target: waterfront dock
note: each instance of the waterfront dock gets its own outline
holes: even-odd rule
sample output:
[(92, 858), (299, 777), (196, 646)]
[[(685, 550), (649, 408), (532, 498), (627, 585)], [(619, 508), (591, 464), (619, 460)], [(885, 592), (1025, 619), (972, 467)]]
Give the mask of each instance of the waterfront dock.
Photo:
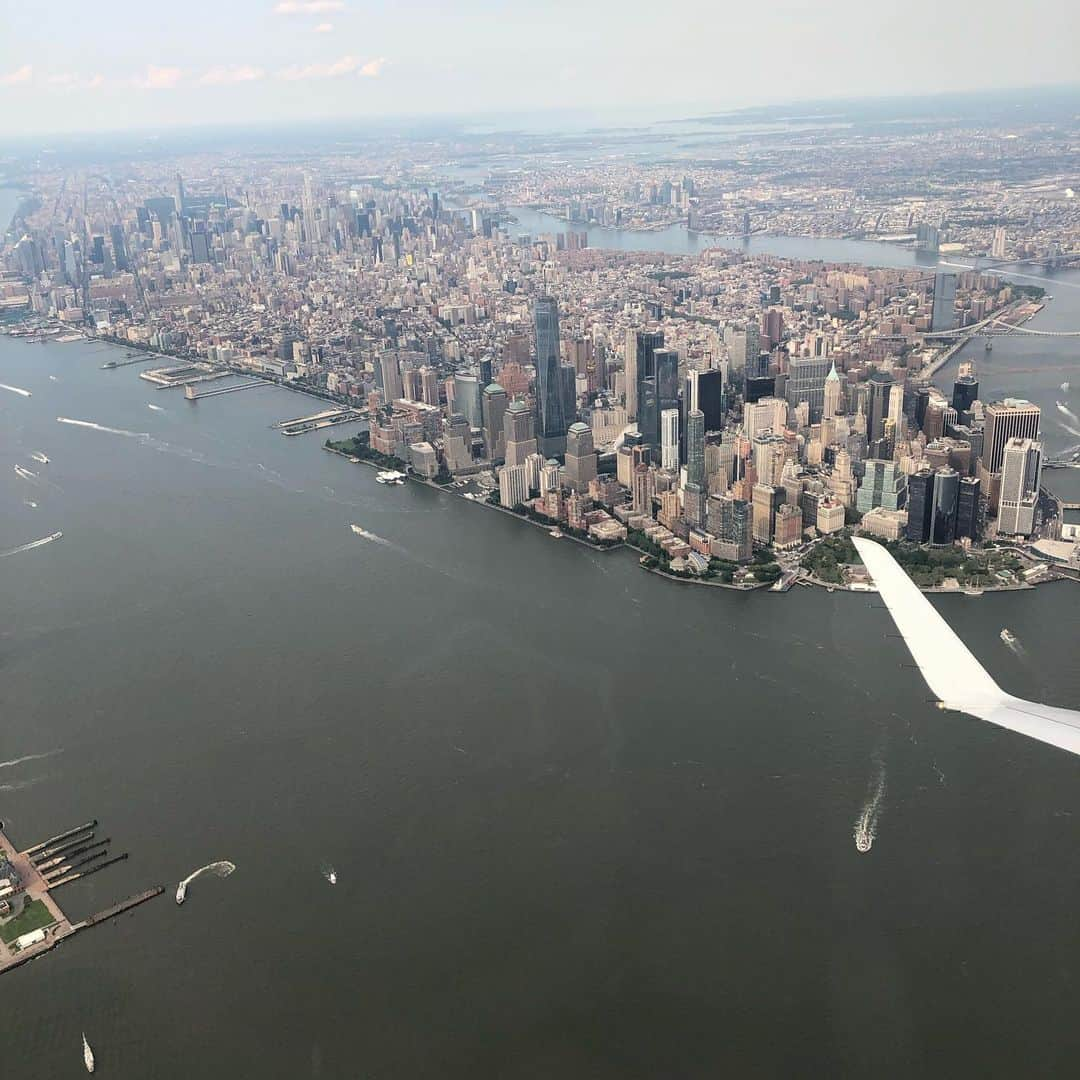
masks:
[(165, 887), (156, 886), (74, 924), (55, 901), (54, 890), (127, 858), (127, 853), (105, 859), (110, 838), (94, 841), (95, 819), (19, 851), (0, 826), (0, 898), (9, 908), (0, 919), (0, 973), (13, 969), (50, 950), (74, 934), (160, 895)]
[(200, 382), (211, 381), (229, 376), (230, 372), (215, 369), (206, 364), (196, 363), (150, 369), (139, 373), (139, 377), (162, 388), (170, 388)]
[(241, 384), (198, 391), (193, 383), (185, 383), (185, 399), (192, 401), (199, 400), (205, 398), (218, 396), (271, 385), (262, 379), (254, 379)]
[(341, 407), (329, 409), (309, 416), (276, 422), (273, 426), (287, 436), (293, 436), (323, 429), (341, 424), (363, 420), (366, 416), (365, 412), (349, 407)]

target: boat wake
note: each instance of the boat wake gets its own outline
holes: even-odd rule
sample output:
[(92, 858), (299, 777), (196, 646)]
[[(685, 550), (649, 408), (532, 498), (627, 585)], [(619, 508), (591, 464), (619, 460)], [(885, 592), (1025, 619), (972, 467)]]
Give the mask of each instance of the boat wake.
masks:
[(207, 873), (223, 878), (233, 873), (236, 868), (234, 864), (228, 861), (216, 861), (200, 868), (179, 883), (176, 894), (176, 904), (182, 904), (186, 898), (187, 886), (197, 878)]
[(335, 868), (328, 864), (324, 864), (321, 868), (321, 874), (331, 886), (337, 885), (337, 876)]
[(30, 456), (33, 460), (41, 464), (49, 464), (49, 459), (42, 451), (35, 451), (30, 453)]
[(14, 470), (20, 478), (28, 480), (37, 480), (37, 474), (19, 465), (15, 465)]
[(47, 545), (63, 537), (62, 532), (58, 531), (49, 536), (27, 543), (6, 551), (0, 552), (0, 558), (4, 558)]
[(0, 389), (6, 390), (29, 399), (33, 395), (30, 391), (10, 385), (2, 383), (0, 383)]
[(145, 432), (135, 432), (123, 429), (118, 429), (88, 421), (63, 417), (57, 417), (57, 422), (124, 437), (140, 439), (147, 439), (151, 436)]
[(38, 784), (45, 777), (36, 777), (26, 780), (8, 784), (0, 784), (0, 792), (9, 793), (25, 790)]
[(1064, 403), (1060, 401), (1056, 401), (1056, 406), (1061, 413), (1069, 418), (1074, 423), (1080, 424), (1080, 417)]
[(148, 402), (148, 409), (158, 412), (162, 412), (166, 411), (163, 407)]
[(1060, 385), (1060, 389), (1065, 393), (1069, 392), (1071, 387), (1069, 382), (1065, 381)]
[(23, 504), (29, 508), (34, 509), (38, 507), (37, 503), (31, 500), (24, 500)]
[(876, 836), (877, 826), (886, 789), (886, 775), (883, 761), (878, 764), (878, 771), (868, 798), (860, 814), (855, 823), (853, 836), (856, 848), (860, 853), (868, 853)]
[(30, 754), (6, 761), (0, 762), (0, 769), (14, 767), (26, 762), (46, 759), (63, 752), (61, 748), (49, 752), (34, 754)]
[(395, 546), (390, 541), (366, 530), (357, 524), (351, 524), (350, 527), (355, 534), (377, 544), (389, 547)]
[(1060, 427), (1062, 428), (1071, 435), (1080, 438), (1080, 430), (1062, 421), (1058, 421)]

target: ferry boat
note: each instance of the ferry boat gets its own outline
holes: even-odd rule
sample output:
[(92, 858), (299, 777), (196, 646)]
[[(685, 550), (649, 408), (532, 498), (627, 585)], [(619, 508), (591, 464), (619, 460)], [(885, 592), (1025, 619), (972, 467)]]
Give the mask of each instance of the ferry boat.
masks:
[(381, 484), (392, 484), (399, 485), (404, 484), (406, 478), (406, 474), (393, 470), (385, 470), (377, 473), (376, 477), (376, 481)]
[(1000, 633), (1000, 638), (1005, 644), (1010, 646), (1014, 644), (1017, 640), (1016, 636), (1011, 631), (1006, 628), (1003, 628)]
[(186, 898), (186, 893), (187, 881), (185, 880), (179, 883), (176, 891), (175, 898), (177, 905), (183, 904)]
[(84, 1057), (84, 1063), (88, 1073), (93, 1073), (95, 1070), (95, 1060), (93, 1052), (86, 1037), (85, 1032), (83, 1032), (82, 1037)]

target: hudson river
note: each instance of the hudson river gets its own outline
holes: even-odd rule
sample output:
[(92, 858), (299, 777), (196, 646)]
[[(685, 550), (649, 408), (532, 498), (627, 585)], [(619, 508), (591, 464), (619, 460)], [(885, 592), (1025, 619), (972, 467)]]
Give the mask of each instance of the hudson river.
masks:
[[(62, 530), (63, 539), (0, 559), (0, 819), (23, 846), (93, 817), (128, 860), (60, 891), (62, 907), (78, 918), (155, 882), (169, 885), (212, 859), (235, 862), (231, 878), (196, 880), (182, 908), (165, 896), (3, 977), (3, 1055), (12, 1076), (52, 1078), (82, 1071), (80, 1032), (86, 1030), (107, 1077), (538, 1078), (1065, 1075), (1079, 1057), (1080, 761), (966, 717), (938, 712), (874, 598), (812, 591), (750, 596), (671, 583), (641, 572), (629, 552), (596, 553), (420, 485), (383, 489), (370, 470), (323, 452), (319, 435), (284, 438), (269, 425), (316, 409), (310, 399), (269, 387), (191, 403), (138, 379), (140, 367), (100, 370), (123, 351), (96, 344), (36, 345), (0, 337), (0, 382), (32, 392), (31, 398), (0, 389), (0, 552)], [(1080, 592), (1061, 582), (1026, 593), (936, 600), (946, 617), (1011, 692), (1080, 706)], [(852, 829), (862, 816), (875, 836), (870, 853), (856, 852)], [(997, 637), (1006, 625), (1024, 648), (1012, 653)]]

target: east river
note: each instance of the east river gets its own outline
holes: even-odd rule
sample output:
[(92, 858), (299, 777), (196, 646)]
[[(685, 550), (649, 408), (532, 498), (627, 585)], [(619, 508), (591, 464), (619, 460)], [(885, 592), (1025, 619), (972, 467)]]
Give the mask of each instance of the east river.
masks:
[[(3, 1057), (12, 1076), (51, 1078), (80, 1072), (83, 1029), (107, 1077), (526, 1077), (1054, 1076), (1072, 1073), (1079, 1055), (1080, 761), (963, 716), (938, 712), (874, 598), (799, 589), (781, 597), (681, 586), (641, 572), (630, 552), (595, 553), (428, 487), (380, 488), (372, 471), (323, 452), (319, 435), (284, 438), (270, 424), (315, 410), (310, 399), (271, 387), (191, 403), (138, 379), (140, 367), (100, 370), (122, 351), (94, 343), (36, 345), (0, 336), (0, 380), (33, 396), (0, 390), (0, 552), (62, 530), (62, 540), (0, 558), (0, 819), (22, 845), (94, 817), (129, 859), (59, 893), (73, 918), (222, 858), (238, 866), (229, 879), (199, 878), (182, 908), (162, 897), (4, 977), (0, 992)], [(1029, 592), (934, 601), (1009, 691), (1063, 705), (1080, 706), (1080, 592), (1061, 582)], [(993, 389), (1053, 386), (1073, 346), (1015, 363), (999, 338), (983, 380)], [(855, 850), (857, 820), (875, 837), (868, 854)], [(997, 637), (1008, 625), (1024, 648), (1013, 653)]]

